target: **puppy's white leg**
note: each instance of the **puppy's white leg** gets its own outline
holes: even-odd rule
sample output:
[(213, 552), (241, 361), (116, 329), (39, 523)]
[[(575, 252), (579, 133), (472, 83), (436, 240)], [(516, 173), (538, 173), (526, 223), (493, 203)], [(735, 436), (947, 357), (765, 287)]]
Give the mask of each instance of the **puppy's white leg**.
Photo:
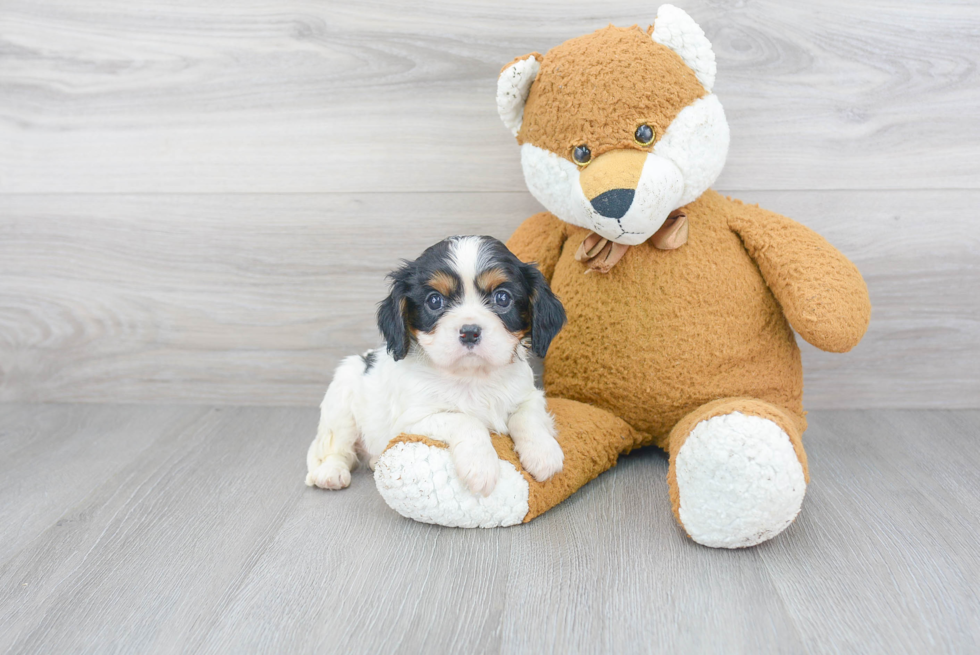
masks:
[(344, 365), (338, 368), (333, 381), (329, 387), (321, 404), (321, 414), (316, 437), (311, 444), (307, 456), (308, 473), (306, 477), (306, 486), (315, 486), (326, 489), (341, 489), (349, 486), (351, 478), (350, 471), (356, 460), (355, 444), (358, 438), (358, 429), (351, 408), (351, 397), (354, 392), (351, 376)]
[(447, 443), (456, 469), (457, 475), (472, 492), (484, 496), (489, 496), (495, 487), (500, 473), (499, 459), (493, 447), (489, 432), (483, 424), (474, 418), (460, 413), (442, 412), (430, 416), (413, 425), (407, 432), (423, 435)]
[(533, 394), (508, 418), (508, 428), (523, 467), (529, 473), (539, 482), (544, 482), (563, 469), (564, 454), (556, 438), (553, 418), (547, 411), (544, 395), (540, 390), (535, 389)]

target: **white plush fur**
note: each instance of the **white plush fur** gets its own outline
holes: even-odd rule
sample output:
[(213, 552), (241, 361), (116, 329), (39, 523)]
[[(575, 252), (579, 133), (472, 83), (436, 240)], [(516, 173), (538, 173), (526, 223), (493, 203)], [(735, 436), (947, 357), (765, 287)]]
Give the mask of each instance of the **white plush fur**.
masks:
[(658, 10), (652, 36), (653, 40), (674, 50), (695, 73), (698, 79), (707, 91), (711, 92), (716, 76), (716, 61), (712, 46), (699, 25), (684, 11), (670, 4), (664, 4)]
[(714, 184), (721, 173), (727, 158), (730, 139), (730, 133), (723, 107), (715, 95), (706, 95), (682, 110), (670, 125), (654, 148), (654, 155), (665, 158), (678, 168), (684, 181), (684, 189), (677, 203), (678, 207), (693, 202)]
[(540, 68), (539, 62), (531, 55), (521, 60), (517, 61), (502, 72), (498, 78), (496, 101), (498, 112), (502, 120), (515, 137), (519, 134), (522, 123), (524, 106), (532, 84)]
[(595, 211), (581, 189), (579, 167), (561, 156), (526, 142), (522, 147), (522, 165), (527, 185), (533, 196), (552, 213), (564, 221), (593, 231), (608, 239), (627, 245), (636, 245), (644, 242), (662, 226), (670, 212), (696, 199), (716, 181), (724, 165), (729, 145), (729, 130), (722, 106), (715, 96), (709, 95), (699, 99), (681, 111), (648, 156), (637, 185), (633, 202), (626, 214), (619, 219), (605, 217)]
[(418, 521), (451, 527), (484, 528), (515, 525), (521, 522), (528, 513), (529, 486), (526, 480), (510, 462), (501, 461), (498, 481), (493, 491), (487, 496), (473, 494), (460, 483), (452, 456), (448, 450), (430, 447), (420, 443), (399, 443), (383, 453), (375, 469), (376, 485), (386, 503), (401, 515)]
[[(463, 301), (444, 314), (430, 334), (418, 333), (418, 343), (403, 360), (397, 361), (383, 349), (346, 358), (338, 368), (321, 404), (321, 416), (317, 434), (309, 449), (307, 484), (329, 489), (345, 488), (350, 482), (350, 470), (357, 458), (356, 448), (363, 451), (372, 467), (393, 438), (403, 433), (424, 435), (449, 444), (457, 475), (472, 492), (489, 496), (500, 477), (500, 462), (492, 446), (490, 431), (511, 435), (525, 470), (543, 481), (562, 469), (563, 454), (556, 440), (553, 419), (547, 411), (543, 392), (536, 388), (524, 345), (481, 300), (474, 283), (479, 267), (480, 248), (477, 236), (458, 239), (450, 250), (451, 265), (464, 284)], [(460, 326), (477, 323), (483, 332), (477, 345), (461, 343)], [(373, 352), (374, 364), (368, 368), (365, 359)]]
[(710, 547), (737, 548), (752, 546), (772, 538), (790, 525), (800, 511), (806, 487), (803, 470), (788, 436), (774, 421), (734, 412), (700, 422), (686, 439), (676, 458), (675, 469), (680, 500), (679, 515), (684, 528), (696, 542)]

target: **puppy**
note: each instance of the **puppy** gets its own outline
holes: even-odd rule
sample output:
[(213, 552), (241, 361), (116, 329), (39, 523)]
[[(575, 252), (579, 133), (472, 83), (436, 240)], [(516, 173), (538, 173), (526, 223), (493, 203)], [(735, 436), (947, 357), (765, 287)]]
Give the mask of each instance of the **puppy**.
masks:
[(535, 387), (527, 349), (542, 357), (566, 320), (564, 309), (535, 265), (523, 264), (498, 240), (484, 236), (451, 237), (428, 248), (421, 256), (390, 274), (391, 293), (379, 306), (376, 319), (387, 346), (342, 360), (323, 399), (318, 432), (308, 451), (306, 485), (336, 490), (350, 485), (350, 471), (361, 451), (372, 468), (390, 441), (401, 433), (422, 435), (447, 443), (460, 480), (474, 493), (489, 496), (498, 480), (499, 460), (491, 442), (490, 431), (510, 435), (524, 469), (541, 482), (561, 471), (564, 457), (542, 391)]

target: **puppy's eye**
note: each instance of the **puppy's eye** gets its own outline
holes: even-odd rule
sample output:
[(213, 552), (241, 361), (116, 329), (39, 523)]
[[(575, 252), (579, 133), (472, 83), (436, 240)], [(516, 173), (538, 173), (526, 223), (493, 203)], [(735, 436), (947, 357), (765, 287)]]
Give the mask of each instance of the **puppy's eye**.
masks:
[(578, 146), (573, 150), (573, 159), (578, 166), (585, 166), (591, 161), (592, 155), (590, 149), (585, 144)]
[(440, 310), (444, 304), (444, 299), (442, 295), (436, 292), (433, 292), (427, 297), (425, 302), (427, 307), (431, 310), (436, 311)]
[(649, 125), (643, 124), (636, 128), (634, 135), (634, 139), (639, 145), (646, 146), (650, 145), (655, 140), (655, 131)]
[(494, 304), (501, 308), (507, 308), (511, 303), (512, 299), (511, 295), (508, 291), (504, 290), (498, 290), (494, 293), (493, 300)]

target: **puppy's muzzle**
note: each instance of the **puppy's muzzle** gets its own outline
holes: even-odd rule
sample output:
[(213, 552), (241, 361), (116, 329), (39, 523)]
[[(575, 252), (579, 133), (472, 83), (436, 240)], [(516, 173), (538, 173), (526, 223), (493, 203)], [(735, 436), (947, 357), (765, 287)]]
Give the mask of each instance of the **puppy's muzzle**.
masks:
[(471, 324), (461, 326), (459, 337), (460, 341), (464, 346), (471, 347), (476, 345), (480, 341), (482, 330), (480, 326)]

